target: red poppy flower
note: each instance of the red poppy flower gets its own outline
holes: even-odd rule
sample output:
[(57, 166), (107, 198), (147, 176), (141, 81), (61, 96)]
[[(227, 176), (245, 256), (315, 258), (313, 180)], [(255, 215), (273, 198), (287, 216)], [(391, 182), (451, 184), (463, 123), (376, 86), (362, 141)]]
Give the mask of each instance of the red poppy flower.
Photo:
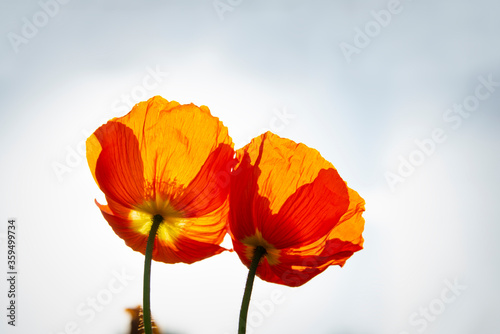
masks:
[(105, 218), (118, 236), (131, 248), (144, 254), (149, 233), (154, 217), (160, 215), (163, 220), (158, 230), (153, 249), (153, 260), (169, 263), (192, 263), (219, 253), (225, 250), (219, 246), (226, 232), (229, 186), (227, 181), (234, 153), (232, 141), (225, 126), (217, 118), (212, 116), (207, 106), (183, 105), (157, 96), (138, 104), (125, 116), (113, 119), (99, 128), (87, 139), (87, 158), (90, 169), (96, 182), (105, 195), (108, 205), (102, 205), (96, 202)]
[(343, 265), (352, 254), (362, 248), (363, 241), (362, 234), (364, 223), (362, 216), (364, 209), (364, 200), (342, 180), (334, 166), (323, 158), (316, 150), (268, 132), (254, 139), (251, 143), (237, 151), (238, 164), (234, 169), (231, 182), (229, 224), (229, 229), (235, 250), (244, 264), (249, 268), (255, 251), (258, 246), (263, 247), (265, 252), (257, 268), (257, 276), (266, 281), (291, 286), (300, 286), (322, 272), (330, 265)]

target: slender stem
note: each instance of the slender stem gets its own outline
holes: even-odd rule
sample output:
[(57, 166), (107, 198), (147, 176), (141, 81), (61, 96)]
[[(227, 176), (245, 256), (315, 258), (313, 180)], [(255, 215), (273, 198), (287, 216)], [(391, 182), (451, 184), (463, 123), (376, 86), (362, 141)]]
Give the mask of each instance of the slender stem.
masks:
[(238, 334), (246, 334), (246, 327), (249, 304), (255, 276), (258, 265), (262, 256), (266, 254), (266, 249), (261, 246), (257, 246), (254, 251), (254, 253), (250, 267), (248, 275), (240, 312), (239, 327)]
[(154, 246), (154, 243), (158, 228), (163, 220), (162, 216), (157, 214), (153, 217), (152, 221), (153, 221), (150, 232), (148, 237), (145, 256), (144, 276), (143, 287), (143, 320), (144, 330), (145, 334), (152, 334), (151, 314), (150, 305), (150, 284), (151, 270), (152, 254)]

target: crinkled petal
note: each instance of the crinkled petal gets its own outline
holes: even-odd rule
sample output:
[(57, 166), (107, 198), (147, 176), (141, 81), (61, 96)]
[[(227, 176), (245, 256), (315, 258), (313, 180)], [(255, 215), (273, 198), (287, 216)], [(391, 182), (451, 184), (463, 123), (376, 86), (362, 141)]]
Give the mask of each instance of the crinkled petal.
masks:
[[(210, 155), (223, 144), (232, 148), (233, 144), (226, 127), (215, 117), (211, 115), (209, 109), (205, 106), (198, 107), (192, 104), (186, 105), (180, 105), (176, 102), (169, 102), (157, 95), (146, 102), (142, 102), (136, 105), (128, 115), (115, 120), (122, 123), (131, 129), (136, 137), (139, 144), (139, 148), (144, 166), (144, 175), (149, 191), (148, 195), (153, 198), (160, 194), (181, 188), (186, 188), (193, 181), (205, 164)], [(226, 153), (227, 149), (222, 152)]]
[(286, 248), (313, 242), (323, 237), (331, 231), (339, 222), (339, 220), (346, 211), (349, 204), (346, 184), (340, 177), (335, 169), (329, 169), (327, 170), (320, 170), (317, 177), (309, 184), (304, 185), (297, 189), (285, 202), (277, 215), (273, 216), (272, 223), (262, 227), (262, 235), (267, 240), (273, 240), (273, 245), (278, 248)]
[(234, 150), (230, 145), (224, 144), (220, 144), (208, 157), (198, 173), (185, 189), (178, 195), (172, 199), (172, 204), (175, 209), (183, 213), (183, 217), (200, 217), (211, 213), (226, 203), (228, 198), (230, 177), (231, 169), (234, 164)]
[(340, 220), (338, 225), (332, 230), (328, 238), (331, 239), (337, 239), (351, 242), (362, 247), (363, 245), (363, 240), (362, 233), (364, 229), (364, 219), (362, 215), (365, 210), (365, 203), (364, 199), (360, 197), (358, 193), (348, 187), (349, 202), (349, 206), (347, 210)]
[(313, 182), (321, 169), (335, 169), (333, 165), (327, 161), (320, 155), (318, 151), (301, 143), (298, 144), (288, 139), (280, 137), (270, 132), (267, 132), (253, 139), (250, 144), (237, 151), (237, 157), (242, 161), (244, 156), (250, 159), (250, 164), (260, 170), (253, 173), (257, 178), (257, 184), (258, 190), (257, 194), (266, 197), (269, 201), (269, 208), (273, 214), (278, 212), (289, 197), (299, 188), (304, 185)]
[[(282, 250), (280, 254), (280, 265), (270, 266), (275, 276), (280, 278), (280, 281), (276, 283), (292, 286), (299, 286), (307, 282), (325, 270), (332, 265), (338, 265), (343, 266), (348, 258), (355, 252), (363, 248), (361, 246), (347, 241), (342, 241), (338, 239), (332, 239), (325, 242), (315, 249), (304, 250), (298, 249), (294, 249)], [(312, 254), (315, 250), (319, 253)]]
[(242, 240), (246, 237), (254, 235), (257, 230), (261, 232), (264, 239), (278, 248), (296, 247), (326, 236), (336, 225), (349, 206), (347, 187), (333, 166), (320, 156), (318, 152), (302, 144), (296, 144), (290, 140), (282, 138), (268, 132), (255, 139), (248, 145), (237, 152), (240, 161), (233, 174), (230, 197), (231, 208), (230, 217), (230, 231), (235, 238)]

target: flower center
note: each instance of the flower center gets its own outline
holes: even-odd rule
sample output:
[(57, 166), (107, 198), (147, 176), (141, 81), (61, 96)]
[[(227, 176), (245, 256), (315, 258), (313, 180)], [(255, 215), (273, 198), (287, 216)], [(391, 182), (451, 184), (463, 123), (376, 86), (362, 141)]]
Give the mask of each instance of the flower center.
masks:
[(163, 216), (159, 214), (155, 214), (152, 219), (153, 223), (162, 223), (164, 220)]
[(271, 244), (265, 240), (262, 236), (261, 232), (257, 230), (255, 234), (252, 236), (244, 238), (242, 241), (246, 246), (245, 255), (247, 259), (251, 261), (254, 255), (257, 248), (260, 247), (265, 249), (265, 252), (263, 256), (267, 259), (269, 265), (275, 265), (280, 263), (279, 259), (280, 255), (280, 250), (276, 248)]
[(167, 243), (171, 246), (174, 246), (176, 240), (188, 223), (188, 220), (184, 218), (180, 212), (176, 210), (167, 202), (161, 203), (161, 204), (156, 201), (152, 201), (150, 202), (146, 202), (137, 209), (139, 210), (131, 210), (128, 217), (130, 220), (130, 228), (140, 233), (145, 236), (148, 236), (153, 223), (160, 223), (157, 233), (157, 238), (162, 241)]

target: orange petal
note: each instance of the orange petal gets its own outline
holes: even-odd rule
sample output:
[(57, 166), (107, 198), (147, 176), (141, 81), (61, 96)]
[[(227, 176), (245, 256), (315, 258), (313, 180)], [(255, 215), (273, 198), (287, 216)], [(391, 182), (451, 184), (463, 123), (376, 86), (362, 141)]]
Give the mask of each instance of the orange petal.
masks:
[[(354, 252), (363, 249), (360, 245), (354, 244), (350, 242), (337, 239), (331, 239), (309, 250), (293, 249), (281, 250), (280, 265), (270, 267), (275, 275), (281, 279), (277, 283), (292, 286), (299, 286), (307, 282), (325, 270), (331, 265), (338, 265), (343, 266), (347, 259), (352, 256)], [(310, 254), (315, 251), (320, 253)]]
[[(226, 249), (219, 246), (223, 239), (225, 234), (224, 224), (225, 220), (219, 218), (227, 213), (227, 206), (223, 206), (210, 216), (199, 218), (192, 218), (186, 223), (187, 227), (180, 234), (173, 243), (169, 236), (165, 236), (161, 226), (155, 240), (152, 256), (153, 260), (168, 263), (176, 263), (181, 262), (190, 264), (220, 253)], [(148, 233), (141, 233), (133, 228), (133, 220), (120, 214), (128, 210), (122, 207), (119, 214), (110, 209), (108, 205), (102, 205), (97, 203), (104, 217), (117, 235), (125, 241), (126, 245), (139, 252), (145, 254), (148, 236)], [(114, 208), (115, 210), (121, 206), (115, 203)], [(221, 221), (224, 222), (221, 227), (217, 225)]]
[[(102, 205), (96, 202), (96, 203), (100, 209), (103, 216), (116, 234), (125, 241), (126, 245), (130, 247), (136, 251), (140, 251), (144, 254), (146, 246), (148, 236), (137, 232), (137, 231), (131, 228), (131, 220), (125, 216), (115, 213), (111, 209), (108, 205)], [(125, 207), (122, 212), (127, 210)], [(118, 203), (115, 207), (119, 206)]]
[(273, 223), (263, 227), (262, 233), (265, 240), (282, 240), (282, 242), (275, 242), (272, 244), (278, 248), (286, 248), (312, 242), (323, 237), (333, 229), (339, 222), (339, 220), (346, 211), (349, 205), (346, 185), (336, 170), (331, 168), (327, 170), (320, 170), (317, 177), (312, 183), (301, 186), (297, 191), (288, 198), (281, 208), (278, 214), (273, 218)]
[(362, 247), (363, 243), (362, 233), (364, 229), (364, 219), (362, 215), (365, 210), (365, 201), (361, 198), (357, 192), (349, 188), (348, 187), (349, 202), (349, 206), (347, 210), (340, 220), (338, 225), (333, 229), (328, 238), (331, 239), (337, 239), (351, 242)]
[[(157, 252), (153, 255), (157, 258), (155, 260), (167, 263), (174, 263), (181, 262), (189, 264), (193, 263), (220, 253), (227, 249), (221, 247), (217, 244), (201, 242), (181, 236), (176, 243), (176, 249), (169, 247), (160, 240), (158, 242), (160, 246), (156, 248)], [(203, 253), (203, 257), (199, 256)]]
[[(140, 154), (137, 139), (129, 128), (120, 123), (111, 121), (96, 130), (94, 134), (87, 141), (93, 144), (87, 146), (87, 153), (92, 172), (95, 179), (99, 186), (106, 196), (126, 207), (132, 208), (144, 201), (145, 187), (145, 182), (143, 174), (143, 163)], [(99, 149), (96, 148), (96, 142), (99, 142)]]
[(348, 200), (347, 187), (333, 166), (319, 155), (317, 151), (302, 144), (297, 144), (268, 132), (255, 139), (248, 145), (237, 152), (240, 162), (234, 172), (230, 196), (231, 210), (230, 217), (231, 221), (230, 228), (233, 237), (240, 240), (253, 235), (257, 231), (261, 232), (264, 239), (278, 248), (297, 247), (304, 243), (311, 242), (325, 236), (331, 231), (348, 208)]
[(172, 199), (172, 204), (175, 209), (183, 213), (183, 217), (200, 217), (210, 213), (217, 209), (227, 201), (229, 190), (230, 173), (234, 162), (233, 156), (234, 152), (233, 148), (229, 145), (225, 144), (220, 144), (208, 157), (198, 173), (185, 189), (179, 195)]
[[(143, 200), (153, 200), (167, 193), (176, 196), (198, 177), (196, 188), (207, 187), (200, 179), (209, 180), (207, 176), (220, 171), (213, 168), (214, 160), (219, 164), (215, 167), (230, 170), (230, 160), (222, 163), (217, 159), (227, 159), (232, 153), (233, 145), (226, 128), (217, 118), (212, 116), (208, 108), (204, 106), (198, 107), (194, 105), (180, 105), (176, 102), (170, 102), (156, 95), (148, 101), (137, 104), (130, 113), (120, 118), (115, 118), (98, 129), (87, 141), (87, 157), (90, 169), (97, 183), (106, 194), (108, 190), (113, 194), (120, 192), (117, 199), (136, 200), (142, 196)], [(121, 169), (111, 182), (119, 181), (123, 176), (135, 181), (120, 181), (121, 183), (128, 182), (136, 184), (107, 185), (105, 192), (102, 185), (104, 177), (100, 181), (97, 175), (99, 159), (105, 149), (113, 151), (108, 153), (101, 173), (108, 177), (104, 169), (110, 173), (116, 169)], [(207, 164), (207, 159), (215, 153), (219, 155), (211, 158), (212, 163)], [(198, 176), (202, 167), (206, 170), (203, 177)], [(224, 190), (228, 194), (229, 187), (225, 185)], [(126, 197), (125, 190), (133, 193)]]
[(233, 147), (232, 141), (228, 134), (227, 128), (222, 125), (218, 118), (212, 116), (208, 108), (204, 106), (198, 107), (192, 104), (186, 105), (180, 105), (176, 102), (169, 102), (157, 95), (146, 102), (142, 102), (136, 105), (129, 114), (116, 120), (130, 128), (136, 136), (144, 165), (144, 178), (153, 192), (149, 194), (153, 199), (158, 192), (163, 192), (171, 188), (187, 187), (193, 181), (208, 159), (210, 154), (223, 144)]
[[(363, 248), (360, 245), (337, 239), (327, 240), (323, 238), (312, 244), (302, 248), (295, 248), (281, 249), (278, 263), (274, 264), (270, 263), (269, 258), (266, 254), (259, 264), (257, 271), (257, 276), (266, 281), (289, 286), (300, 286), (307, 282), (325, 270), (331, 265), (338, 265), (343, 266), (347, 259), (355, 252)], [(250, 257), (245, 255), (253, 253), (253, 248), (249, 253), (248, 246), (237, 240), (233, 240), (233, 246), (235, 251), (239, 256), (242, 262), (249, 268), (251, 261)]]
[(288, 139), (280, 137), (270, 132), (266, 133), (253, 139), (250, 144), (237, 151), (237, 157), (241, 162), (244, 156), (250, 157), (250, 164), (261, 171), (254, 171), (254, 175), (258, 176), (257, 180), (258, 194), (265, 197), (269, 200), (269, 208), (273, 214), (278, 212), (289, 197), (299, 188), (304, 185), (312, 182), (317, 177), (320, 170), (325, 169), (335, 169), (334, 166), (323, 158), (318, 151), (301, 143), (298, 144)]

